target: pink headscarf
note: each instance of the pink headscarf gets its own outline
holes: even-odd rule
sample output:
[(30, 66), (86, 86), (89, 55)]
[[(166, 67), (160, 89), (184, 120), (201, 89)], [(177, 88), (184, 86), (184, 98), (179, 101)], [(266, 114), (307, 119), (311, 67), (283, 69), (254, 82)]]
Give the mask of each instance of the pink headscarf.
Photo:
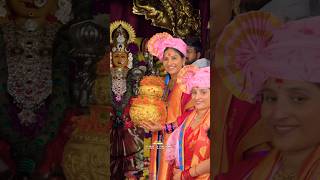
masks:
[[(271, 38), (260, 38), (258, 37), (264, 33), (256, 34), (247, 34), (246, 39), (241, 39), (243, 45), (235, 50), (235, 66), (241, 70), (244, 77), (238, 78), (243, 80), (237, 83), (245, 86), (240, 90), (244, 93), (251, 94), (251, 98), (247, 99), (252, 102), (256, 101), (256, 96), (261, 89), (265, 81), (271, 77), (292, 80), (304, 81), (318, 83), (320, 82), (320, 17), (313, 17), (310, 18), (289, 22), (271, 30), (272, 34)], [(248, 24), (261, 25), (260, 29), (264, 29), (263, 24), (255, 24), (255, 16), (265, 12), (255, 12), (241, 15), (249, 19)], [(227, 34), (231, 39), (239, 33), (234, 31), (234, 34)], [(223, 56), (220, 56), (220, 60), (227, 57), (226, 52), (224, 52)], [(250, 44), (251, 48), (244, 48), (245, 44)], [(226, 71), (231, 72), (231, 69), (226, 68)], [(216, 52), (221, 55), (221, 52), (217, 51)], [(238, 20), (236, 17), (234, 21)], [(230, 43), (229, 47), (233, 45)]]
[(151, 37), (147, 44), (148, 51), (154, 56), (158, 57), (161, 62), (163, 59), (164, 50), (167, 48), (173, 48), (179, 50), (185, 57), (186, 55), (187, 46), (185, 43), (182, 39), (173, 37), (169, 34), (165, 32), (161, 33), (158, 33)]
[(185, 93), (190, 94), (193, 87), (206, 88), (210, 88), (210, 67), (200, 68), (194, 65), (187, 65), (180, 70), (177, 77), (177, 83), (180, 89)]

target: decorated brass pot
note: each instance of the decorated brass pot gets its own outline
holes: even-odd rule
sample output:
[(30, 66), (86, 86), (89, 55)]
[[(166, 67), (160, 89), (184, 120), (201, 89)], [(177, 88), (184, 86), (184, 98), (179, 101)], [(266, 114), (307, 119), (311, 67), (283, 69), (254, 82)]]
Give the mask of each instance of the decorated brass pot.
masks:
[(166, 109), (165, 102), (161, 100), (162, 94), (163, 96), (164, 83), (163, 78), (155, 76), (146, 76), (140, 81), (139, 95), (137, 98), (133, 98), (131, 103), (132, 103), (129, 113), (131, 119), (135, 125), (139, 125), (142, 122), (151, 121), (155, 123), (165, 124), (166, 114)]
[(161, 87), (153, 85), (142, 85), (144, 86), (140, 86), (139, 91), (140, 96), (146, 96), (150, 98), (152, 97), (157, 98), (161, 98), (163, 94), (163, 89)]
[(106, 121), (109, 117), (104, 114), (109, 112), (107, 107), (99, 106), (92, 106), (90, 116), (76, 116), (72, 119), (77, 129), (73, 132), (71, 137), (65, 146), (64, 150), (62, 166), (65, 175), (67, 180), (105, 180), (110, 178), (110, 159), (110, 144), (109, 140), (110, 136), (107, 130), (108, 125)]
[[(147, 96), (151, 97), (156, 95), (159, 98), (161, 98), (165, 85), (164, 83), (164, 79), (163, 77), (155, 76), (145, 76), (140, 82), (139, 95)], [(155, 93), (157, 94), (154, 94)]]
[(141, 121), (142, 122), (151, 121), (155, 123), (157, 123), (164, 124), (166, 116), (166, 110), (165, 105), (163, 101), (154, 99), (150, 99), (146, 97), (138, 97), (132, 99), (132, 105), (129, 112), (131, 120), (132, 120), (135, 125), (139, 125)]

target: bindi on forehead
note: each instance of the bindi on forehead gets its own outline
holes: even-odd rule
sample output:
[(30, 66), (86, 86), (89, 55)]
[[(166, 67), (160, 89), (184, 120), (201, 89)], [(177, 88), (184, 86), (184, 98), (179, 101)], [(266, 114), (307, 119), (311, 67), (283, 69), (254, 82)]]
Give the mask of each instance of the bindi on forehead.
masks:
[(274, 80), (276, 84), (283, 84), (284, 83), (283, 79), (277, 78)]
[(169, 52), (166, 53), (166, 57), (170, 57), (174, 56), (174, 53), (169, 51)]
[(277, 88), (281, 88), (284, 82), (284, 80), (279, 78), (277, 78), (273, 81), (277, 84)]

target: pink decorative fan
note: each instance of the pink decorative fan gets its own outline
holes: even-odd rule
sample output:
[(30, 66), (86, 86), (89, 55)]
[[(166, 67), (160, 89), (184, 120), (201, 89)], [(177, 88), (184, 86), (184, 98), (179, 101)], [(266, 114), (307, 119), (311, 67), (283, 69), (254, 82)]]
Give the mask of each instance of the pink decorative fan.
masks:
[(269, 13), (260, 11), (251, 11), (251, 12), (239, 15), (225, 28), (218, 41), (215, 51), (215, 63), (216, 69), (228, 89), (237, 97), (242, 100), (253, 102), (256, 95), (255, 81), (259, 81), (264, 76), (263, 71), (256, 60), (257, 58), (262, 52), (272, 38), (272, 30), (280, 26), (281, 22)]

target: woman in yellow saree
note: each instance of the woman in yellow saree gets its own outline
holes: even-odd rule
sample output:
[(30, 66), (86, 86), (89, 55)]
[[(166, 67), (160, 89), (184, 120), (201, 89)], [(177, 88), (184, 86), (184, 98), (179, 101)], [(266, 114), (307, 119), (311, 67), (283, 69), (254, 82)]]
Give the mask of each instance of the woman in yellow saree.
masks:
[(249, 161), (242, 162), (228, 173), (215, 178), (220, 180), (320, 180), (320, 135), (319, 131), (320, 121), (320, 84), (320, 16), (283, 23), (269, 13), (261, 12), (250, 12), (239, 16), (226, 27), (218, 43), (216, 51), (216, 63), (217, 69), (224, 79), (226, 83), (236, 96), (250, 102), (261, 101), (261, 120), (266, 126), (271, 138), (272, 150), (265, 157), (253, 158)]
[(172, 37), (169, 33), (159, 33), (151, 37), (147, 45), (148, 51), (153, 55), (159, 58), (159, 60), (163, 62), (164, 67), (169, 76), (169, 81), (166, 81), (166, 89), (163, 98), (167, 103), (167, 118), (165, 126), (160, 126), (156, 124), (148, 123), (142, 123), (142, 126), (144, 129), (152, 131), (152, 144), (154, 148), (151, 149), (150, 157), (149, 174), (150, 172), (149, 179), (166, 180), (168, 179), (168, 163), (165, 159), (165, 150), (156, 146), (154, 143), (161, 142), (163, 147), (165, 147), (168, 138), (171, 132), (181, 123), (178, 118), (184, 111), (193, 107), (191, 100), (190, 102), (191, 97), (189, 94), (185, 94), (176, 84), (177, 76), (179, 72), (185, 64), (185, 59), (187, 46), (182, 39)]
[(182, 124), (172, 133), (168, 140), (167, 154), (166, 159), (172, 163), (170, 163), (174, 169), (173, 172), (173, 180), (178, 180), (182, 179), (187, 180), (197, 179), (197, 180), (210, 178), (210, 141), (207, 135), (207, 132), (210, 127), (210, 67), (202, 68), (198, 68), (192, 65), (186, 66), (179, 72), (177, 82), (180, 88), (187, 94), (191, 94), (194, 105), (194, 110), (190, 112), (186, 112), (180, 117), (184, 119)]

